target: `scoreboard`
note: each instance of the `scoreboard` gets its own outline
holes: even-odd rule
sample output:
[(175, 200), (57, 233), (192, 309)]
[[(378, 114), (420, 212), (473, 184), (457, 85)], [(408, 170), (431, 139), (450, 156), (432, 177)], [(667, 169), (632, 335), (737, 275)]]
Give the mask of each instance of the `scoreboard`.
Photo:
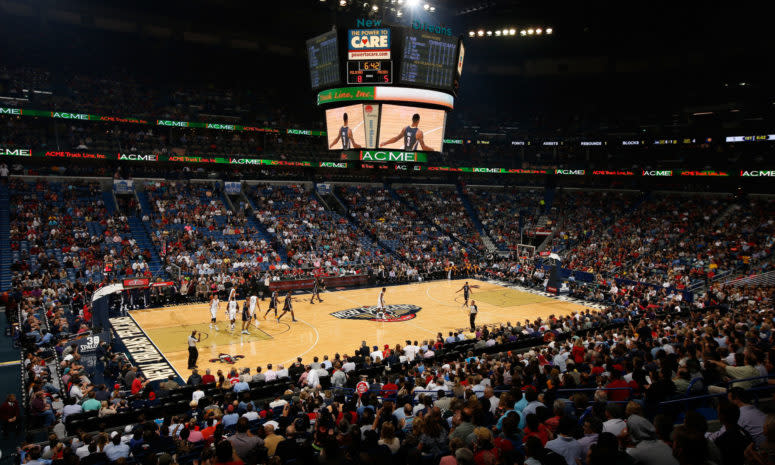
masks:
[(312, 89), (315, 89), (337, 84), (341, 82), (338, 48), (337, 43), (337, 34), (336, 29), (311, 39), (306, 44)]
[[(357, 19), (354, 24), (339, 24), (330, 31), (306, 41), (312, 89), (317, 97), (317, 104), (324, 110), (328, 150), (347, 151), (358, 150), (397, 157), (411, 153), (434, 153), (443, 152), (447, 113), (454, 108), (454, 98), (458, 91), (465, 53), (461, 37), (453, 36), (449, 28), (413, 21), (410, 26), (388, 25), (379, 20)], [(411, 159), (411, 163), (423, 163), (428, 157)], [(386, 161), (376, 157), (372, 162)]]
[(405, 32), (404, 37), (400, 81), (409, 84), (442, 89), (452, 89), (455, 69), (458, 62), (458, 38), (410, 29)]
[(347, 84), (392, 84), (392, 60), (351, 60), (347, 62)]

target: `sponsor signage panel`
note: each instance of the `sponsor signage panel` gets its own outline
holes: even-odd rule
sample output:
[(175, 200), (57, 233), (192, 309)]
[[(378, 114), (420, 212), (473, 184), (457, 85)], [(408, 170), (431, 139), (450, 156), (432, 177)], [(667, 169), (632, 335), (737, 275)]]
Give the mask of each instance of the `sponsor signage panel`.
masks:
[(386, 28), (380, 28), (376, 29), (354, 29), (348, 30), (348, 60), (390, 59), (390, 54), (391, 40), (390, 29)]

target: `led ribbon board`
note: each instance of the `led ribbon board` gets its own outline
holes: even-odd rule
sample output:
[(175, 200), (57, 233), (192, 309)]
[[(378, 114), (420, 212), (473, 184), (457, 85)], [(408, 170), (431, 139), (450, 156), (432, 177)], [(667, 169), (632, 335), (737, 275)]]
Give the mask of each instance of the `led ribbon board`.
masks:
[(317, 98), (318, 105), (343, 102), (360, 101), (393, 101), (417, 103), (432, 105), (444, 106), (451, 110), (454, 106), (454, 98), (450, 95), (446, 93), (432, 90), (401, 87), (371, 86), (358, 86), (360, 87), (339, 88), (329, 89), (318, 93)]

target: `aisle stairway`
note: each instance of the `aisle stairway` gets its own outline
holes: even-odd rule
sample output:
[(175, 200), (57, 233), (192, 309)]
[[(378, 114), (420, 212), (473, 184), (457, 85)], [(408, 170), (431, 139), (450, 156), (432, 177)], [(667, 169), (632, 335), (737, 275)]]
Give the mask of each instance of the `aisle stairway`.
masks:
[(6, 184), (0, 184), (0, 291), (5, 291), (9, 289), (11, 285), (11, 258), (10, 239), (9, 235), (10, 231), (10, 205), (8, 188)]
[(165, 277), (166, 275), (159, 253), (153, 242), (151, 241), (150, 234), (152, 234), (150, 226), (140, 218), (134, 215), (127, 215), (128, 221), (133, 238), (136, 240), (138, 247), (144, 251), (150, 251), (150, 257), (148, 263), (149, 268), (154, 277)]
[(270, 244), (274, 244), (274, 246), (283, 263), (288, 263), (288, 258), (287, 251), (280, 241), (276, 239), (274, 235), (268, 231), (264, 225), (254, 217), (257, 209), (250, 196), (246, 195), (243, 190), (242, 194), (250, 209), (251, 210), (246, 212), (246, 217), (248, 225), (252, 228), (256, 229), (263, 240)]
[(482, 242), (488, 252), (496, 252), (498, 249), (486, 231), (479, 217), (468, 196), (460, 183), (459, 182), (456, 186), (458, 195), (464, 208), (468, 214), (480, 236)]

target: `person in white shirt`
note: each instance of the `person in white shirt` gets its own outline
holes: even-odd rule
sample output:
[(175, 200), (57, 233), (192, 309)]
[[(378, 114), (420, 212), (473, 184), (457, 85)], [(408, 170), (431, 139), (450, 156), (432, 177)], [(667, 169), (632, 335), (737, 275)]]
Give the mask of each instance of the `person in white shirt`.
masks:
[(380, 320), (385, 320), (385, 302), (384, 297), (385, 299), (386, 288), (382, 288), (382, 289), (378, 297), (377, 307), (376, 312), (376, 318)]
[(373, 362), (381, 361), (383, 357), (381, 351), (379, 351), (378, 346), (373, 346), (373, 351), (369, 354)]
[(287, 369), (283, 366), (285, 365), (280, 364), (276, 373), (276, 375), (278, 379), (287, 378), (289, 377), (289, 373)]
[(268, 364), (267, 366), (267, 370), (265, 373), (265, 381), (268, 382), (273, 381), (277, 379), (277, 373), (272, 368), (272, 364)]
[(346, 373), (347, 373), (355, 369), (355, 363), (351, 361), (348, 357), (345, 357), (345, 362), (342, 366), (342, 370)]
[(252, 294), (249, 299), (249, 303), (248, 308), (250, 317), (255, 323), (255, 327), (258, 328), (259, 326), (259, 322), (255, 315), (256, 313), (261, 311), (257, 296)]

